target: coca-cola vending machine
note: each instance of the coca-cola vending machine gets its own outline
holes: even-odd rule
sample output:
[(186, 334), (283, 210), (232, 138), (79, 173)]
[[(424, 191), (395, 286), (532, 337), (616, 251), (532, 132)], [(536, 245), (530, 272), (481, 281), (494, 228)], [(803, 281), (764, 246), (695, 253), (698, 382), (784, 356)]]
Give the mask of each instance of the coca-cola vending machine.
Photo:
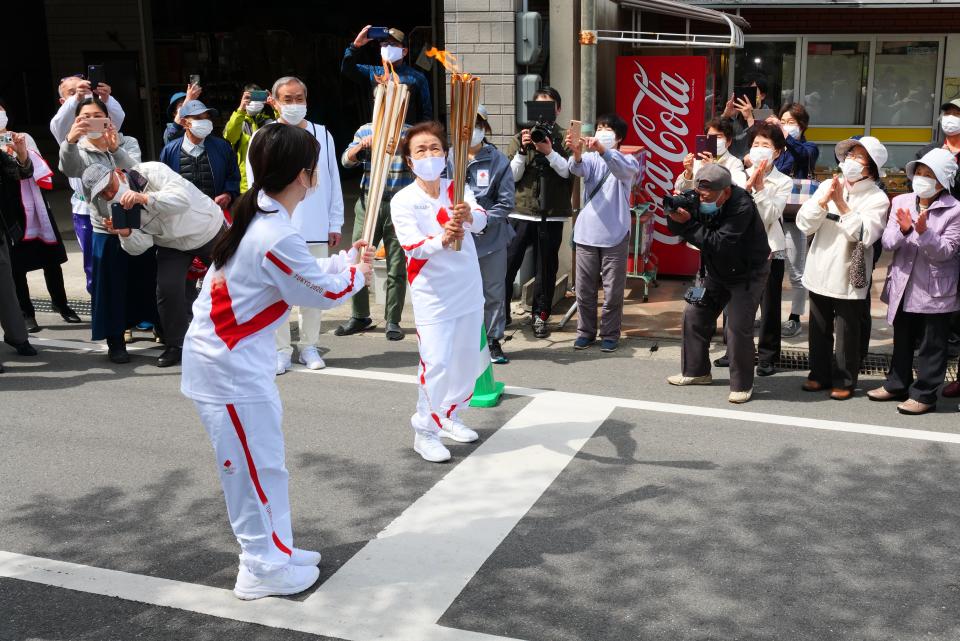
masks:
[(695, 136), (703, 132), (707, 63), (706, 57), (686, 56), (622, 56), (617, 58), (616, 79), (616, 106), (618, 114), (629, 124), (625, 144), (642, 146), (647, 150), (646, 167), (641, 188), (642, 194), (650, 202), (654, 217), (653, 253), (659, 258), (659, 274), (690, 276), (698, 271), (700, 253), (669, 232), (662, 207), (663, 196), (672, 192), (675, 178), (682, 170), (683, 159), (695, 149)]

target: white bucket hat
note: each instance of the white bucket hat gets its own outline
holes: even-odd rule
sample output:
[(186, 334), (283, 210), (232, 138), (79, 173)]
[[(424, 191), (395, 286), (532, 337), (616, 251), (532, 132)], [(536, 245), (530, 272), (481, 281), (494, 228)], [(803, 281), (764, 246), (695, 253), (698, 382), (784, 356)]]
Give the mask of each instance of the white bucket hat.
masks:
[(875, 137), (869, 136), (864, 136), (858, 139), (849, 138), (838, 143), (835, 147), (835, 155), (838, 161), (842, 161), (854, 146), (859, 145), (865, 149), (878, 168), (881, 177), (885, 174), (883, 168), (888, 159), (888, 152), (884, 145)]
[(958, 170), (958, 164), (953, 154), (949, 150), (941, 148), (937, 148), (928, 152), (920, 159), (909, 162), (906, 166), (906, 174), (909, 179), (913, 179), (918, 165), (922, 164), (932, 170), (936, 177), (939, 184), (948, 189), (952, 187)]

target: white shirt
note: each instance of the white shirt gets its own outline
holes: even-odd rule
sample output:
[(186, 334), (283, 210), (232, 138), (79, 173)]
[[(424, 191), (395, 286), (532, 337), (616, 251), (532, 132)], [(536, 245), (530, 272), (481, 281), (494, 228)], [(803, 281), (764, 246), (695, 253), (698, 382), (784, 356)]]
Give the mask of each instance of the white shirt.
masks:
[(196, 144), (194, 144), (186, 134), (183, 135), (182, 151), (193, 157), (199, 157), (205, 150), (203, 140)]
[[(630, 232), (630, 201), (633, 184), (640, 170), (639, 161), (632, 155), (626, 155), (614, 149), (608, 149), (602, 156), (595, 152), (583, 153), (579, 163), (571, 156), (568, 162), (570, 173), (582, 177), (583, 207), (576, 219), (574, 227), (574, 241), (579, 244), (596, 247), (614, 247), (623, 242)], [(598, 184), (602, 184), (589, 202), (585, 202)]]
[[(316, 168), (317, 178), (317, 190), (297, 206), (293, 213), (292, 224), (308, 243), (328, 243), (330, 233), (341, 233), (344, 220), (344, 209), (342, 191), (333, 137), (324, 126), (306, 121), (306, 130), (313, 134), (321, 145)], [(247, 185), (252, 185), (255, 179), (248, 152), (246, 162)], [(257, 129), (251, 137), (251, 145), (255, 136), (269, 126), (294, 126), (281, 123), (273, 123)]]
[[(844, 188), (844, 197), (850, 210), (837, 221), (826, 218), (828, 213), (840, 215), (834, 201), (829, 201), (827, 209), (820, 209), (819, 202), (823, 197), (831, 181), (824, 181), (812, 197), (803, 204), (798, 212), (796, 224), (805, 235), (814, 237), (807, 254), (802, 282), (806, 289), (819, 295), (843, 299), (865, 299), (869, 290), (873, 253), (872, 245), (880, 238), (886, 225), (890, 203), (888, 196), (869, 178)], [(867, 286), (858, 290), (850, 286), (849, 271), (853, 246), (861, 238), (866, 250), (864, 256), (867, 269)]]
[(415, 182), (398, 192), (391, 201), (391, 217), (397, 237), (407, 256), (407, 276), (413, 304), (416, 324), (424, 325), (453, 319), (483, 309), (484, 301), (480, 270), (472, 233), (478, 233), (486, 227), (487, 217), (485, 212), (477, 203), (469, 187), (465, 187), (464, 200), (472, 209), (473, 223), (463, 225), (466, 231), (460, 251), (442, 247), (443, 228), (441, 221), (446, 222), (452, 210), (453, 182), (442, 178), (439, 199), (432, 198)]
[[(786, 247), (785, 235), (783, 227), (782, 216), (788, 198), (792, 192), (793, 182), (791, 178), (780, 172), (774, 167), (764, 178), (763, 189), (757, 192), (750, 191), (764, 224), (771, 252), (785, 251)], [(754, 166), (747, 170), (749, 176), (753, 176)]]
[(363, 274), (354, 266), (356, 251), (342, 252), (330, 258), (314, 258), (290, 221), (290, 216), (280, 203), (261, 193), (259, 200), (260, 212), (256, 214), (233, 256), (224, 266), (210, 268), (204, 280), (202, 290), (193, 308), (193, 319), (185, 337), (183, 349), (181, 392), (193, 400), (214, 403), (260, 402), (278, 397), (275, 379), (275, 328), (285, 322), (291, 305), (309, 306), (327, 309), (345, 302), (365, 285)]
[[(742, 187), (746, 184), (746, 175), (742, 161), (728, 151), (715, 160), (716, 162), (730, 171), (733, 184)], [(683, 171), (678, 175), (675, 181), (675, 188), (678, 192), (696, 188), (695, 181), (696, 174), (703, 165), (703, 162), (699, 159), (695, 159), (692, 169), (692, 177), (688, 180), (685, 176)]]

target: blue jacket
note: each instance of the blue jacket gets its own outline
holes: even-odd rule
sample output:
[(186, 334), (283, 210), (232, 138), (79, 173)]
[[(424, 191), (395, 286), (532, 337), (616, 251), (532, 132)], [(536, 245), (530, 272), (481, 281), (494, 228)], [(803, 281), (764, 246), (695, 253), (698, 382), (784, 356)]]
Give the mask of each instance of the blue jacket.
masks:
[(467, 182), (479, 205), (487, 211), (487, 225), (483, 231), (473, 236), (478, 257), (483, 257), (507, 247), (515, 234), (513, 227), (508, 223), (507, 217), (513, 212), (515, 203), (515, 186), (508, 158), (492, 144), (487, 143), (480, 148), (475, 157), (467, 166)]
[[(228, 193), (234, 201), (240, 196), (240, 172), (236, 155), (231, 145), (221, 138), (210, 136), (204, 140), (204, 145), (213, 173), (215, 195)], [(180, 137), (172, 141), (165, 146), (160, 155), (160, 161), (168, 166), (179, 175), (180, 171), (180, 156), (184, 138)]]
[(819, 149), (815, 143), (808, 142), (802, 134), (800, 138), (786, 137), (786, 149), (774, 162), (776, 169), (785, 175), (798, 179), (813, 178), (813, 173), (819, 154)]
[[(416, 91), (420, 112), (419, 116), (415, 121), (434, 119), (430, 87), (425, 75), (416, 69), (404, 63), (394, 65), (394, 69), (397, 74), (401, 83), (413, 87)], [(376, 65), (358, 64), (356, 57), (358, 50), (351, 44), (345, 51), (341, 67), (341, 72), (348, 77), (361, 84), (367, 84), (372, 87), (377, 85), (376, 77), (385, 75), (384, 66)], [(411, 118), (412, 114), (408, 114), (408, 122)]]

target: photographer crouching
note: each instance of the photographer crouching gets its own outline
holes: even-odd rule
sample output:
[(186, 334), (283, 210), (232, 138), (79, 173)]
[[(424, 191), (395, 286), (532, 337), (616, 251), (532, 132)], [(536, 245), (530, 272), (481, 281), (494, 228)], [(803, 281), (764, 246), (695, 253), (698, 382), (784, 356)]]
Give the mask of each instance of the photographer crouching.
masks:
[(670, 231), (701, 250), (701, 262), (697, 284), (686, 293), (687, 304), (683, 315), (682, 338), (682, 374), (667, 377), (668, 383), (679, 386), (712, 384), (709, 351), (711, 339), (716, 330), (717, 318), (726, 307), (728, 317), (726, 331), (730, 373), (730, 403), (746, 403), (752, 397), (754, 373), (754, 352), (753, 331), (754, 319), (770, 272), (769, 247), (763, 222), (752, 198), (745, 190), (732, 184), (731, 173), (719, 164), (711, 163), (703, 166), (695, 176), (696, 189), (665, 197), (663, 205)]

